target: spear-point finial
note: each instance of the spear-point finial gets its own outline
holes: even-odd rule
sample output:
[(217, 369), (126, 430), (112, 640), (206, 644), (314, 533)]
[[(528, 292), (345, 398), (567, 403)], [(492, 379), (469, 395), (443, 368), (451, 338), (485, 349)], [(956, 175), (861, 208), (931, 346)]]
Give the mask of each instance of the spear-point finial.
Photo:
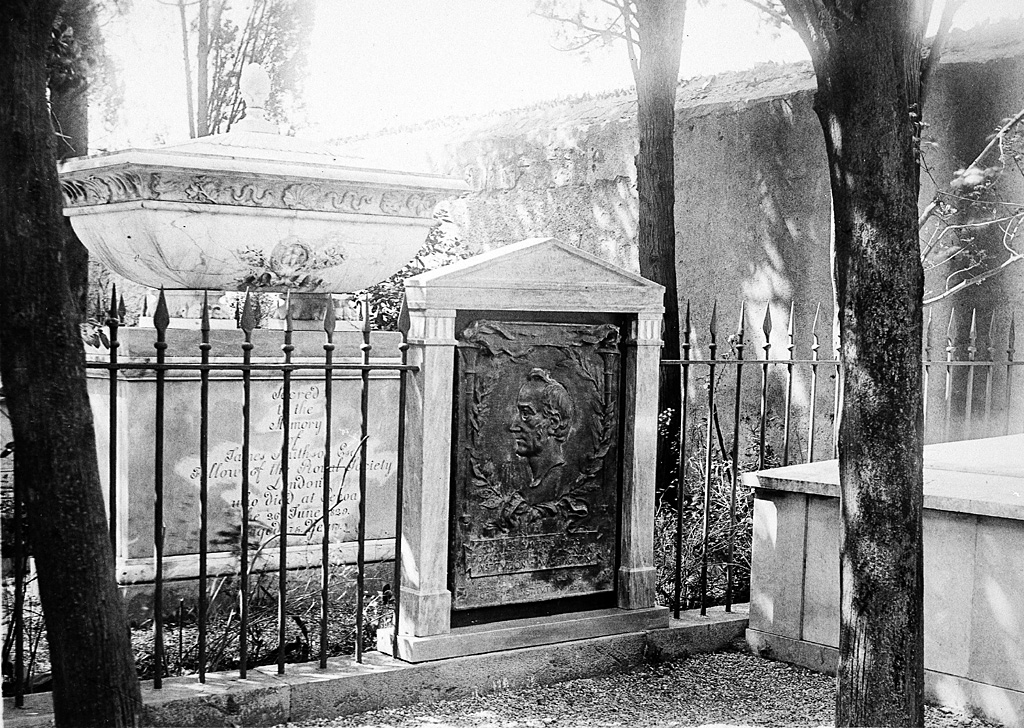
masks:
[(201, 323), (200, 330), (205, 334), (209, 334), (210, 330), (209, 304), (208, 301), (208, 291), (204, 290), (204, 295), (202, 309)]
[(284, 319), (285, 323), (285, 329), (284, 327), (286, 344), (290, 343), (290, 338), (293, 331), (293, 326), (292, 309), (290, 301), (291, 291), (286, 291), (285, 306), (285, 315)]
[(119, 302), (117, 310), (118, 320), (120, 323), (124, 323), (126, 315), (126, 307), (125, 300), (122, 294), (119, 298)]
[(247, 337), (251, 335), (256, 325), (256, 316), (254, 308), (254, 303), (248, 289), (244, 299), (241, 316), (239, 320), (239, 325)]
[(118, 319), (117, 304), (117, 294), (116, 283), (112, 285), (111, 293), (110, 306), (108, 312), (108, 317), (111, 319)]
[(362, 301), (362, 329), (365, 333), (371, 331), (371, 310), (369, 296), (368, 294), (364, 294)]
[(407, 300), (403, 294), (401, 306), (398, 319), (398, 328), (403, 334), (403, 336), (407, 335), (411, 325), (411, 319), (407, 303)]
[(972, 308), (972, 314), (969, 334), (970, 348), (975, 348), (977, 336), (977, 313), (976, 308)]
[(163, 287), (161, 287), (158, 296), (157, 306), (153, 316), (153, 322), (155, 327), (160, 335), (164, 334), (169, 325), (170, 318)]
[(690, 300), (687, 298), (684, 321), (684, 332), (685, 340), (688, 341), (692, 333), (691, 322)]
[(1011, 361), (1014, 352), (1015, 340), (1015, 312), (1011, 311), (1011, 318), (1008, 333), (1008, 354)]
[(328, 336), (329, 339), (335, 331), (336, 325), (336, 314), (333, 296), (331, 294), (327, 294), (327, 304), (324, 315), (323, 326), (325, 332)]
[(763, 321), (762, 330), (764, 334), (766, 342), (770, 342), (770, 336), (772, 328), (771, 305), (770, 302), (766, 305), (765, 315)]
[(995, 311), (993, 311), (990, 317), (990, 323), (988, 328), (987, 339), (988, 344), (986, 349), (989, 353), (989, 359), (992, 360), (992, 354), (994, 350), (995, 316)]
[(711, 336), (713, 342), (716, 336), (717, 330), (717, 299), (713, 301), (713, 307), (710, 319), (709, 325), (709, 329)]

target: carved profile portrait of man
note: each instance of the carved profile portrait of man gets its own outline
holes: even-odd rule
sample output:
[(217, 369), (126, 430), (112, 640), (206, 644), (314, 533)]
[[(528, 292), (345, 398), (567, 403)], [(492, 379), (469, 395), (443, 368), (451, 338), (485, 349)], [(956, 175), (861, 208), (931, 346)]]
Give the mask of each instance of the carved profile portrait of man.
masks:
[(575, 405), (565, 386), (553, 378), (547, 370), (534, 367), (528, 374), (516, 397), (516, 414), (509, 428), (513, 436), (516, 455), (525, 459), (530, 469), (532, 480), (522, 492), (524, 499), (534, 505), (553, 500), (559, 496), (558, 489), (565, 465), (564, 446), (574, 425)]

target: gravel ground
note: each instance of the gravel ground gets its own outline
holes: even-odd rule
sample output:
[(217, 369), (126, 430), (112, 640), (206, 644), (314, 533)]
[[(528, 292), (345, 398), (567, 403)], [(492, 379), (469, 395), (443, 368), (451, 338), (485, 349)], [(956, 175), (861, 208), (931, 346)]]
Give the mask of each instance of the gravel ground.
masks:
[[(746, 652), (735, 651), (695, 656), (682, 661), (641, 667), (631, 672), (538, 687), (505, 691), (478, 697), (368, 712), (340, 718), (288, 724), (289, 728), (530, 728), (593, 727), (682, 728), (686, 726), (812, 727), (833, 725), (834, 678), (799, 668), (758, 658)], [(928, 728), (985, 728), (999, 725), (929, 706), (924, 720)]]

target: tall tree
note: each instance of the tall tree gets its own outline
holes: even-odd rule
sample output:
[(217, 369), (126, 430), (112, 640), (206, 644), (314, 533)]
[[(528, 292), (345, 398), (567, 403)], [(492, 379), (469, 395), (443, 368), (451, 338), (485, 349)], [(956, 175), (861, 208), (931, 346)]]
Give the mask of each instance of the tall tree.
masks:
[(65, 247), (53, 135), (47, 101), (47, 54), (58, 0), (8, 0), (0, 16), (0, 157), (0, 365), (15, 441), (15, 477), (25, 497), (30, 548), (35, 559), (51, 657), (55, 719), (58, 726), (138, 725), (141, 699), (122, 602), (114, 580), (114, 563), (99, 479), (91, 411), (86, 390), (83, 347), (79, 331), (81, 312), (72, 292)]
[[(664, 299), (663, 354), (668, 360), (680, 357), (680, 315), (676, 265), (677, 259), (675, 225), (675, 112), (687, 0), (605, 0), (601, 3), (565, 3), (561, 0), (537, 0), (534, 12), (569, 28), (574, 37), (564, 36), (576, 51), (594, 42), (606, 44), (618, 40), (624, 40), (636, 85), (639, 151), (636, 157), (638, 201), (638, 228), (637, 241), (640, 274), (664, 286), (666, 290)], [(659, 445), (657, 480), (665, 487), (676, 477), (676, 462), (671, 451), (680, 427), (681, 386), (678, 368), (663, 369), (660, 390), (660, 410), (667, 415)]]
[(783, 0), (795, 27), (810, 51), (817, 79), (815, 109), (823, 129), (829, 167), (834, 217), (833, 256), (841, 354), (842, 396), (839, 452), (841, 521), (840, 532), (840, 644), (836, 720), (838, 726), (923, 726), (922, 377), (921, 358), (923, 278), (918, 240), (919, 140), (922, 91), (922, 48), (927, 0)]
[[(57, 155), (59, 159), (87, 155), (89, 147), (89, 129), (88, 114), (91, 77), (102, 53), (102, 41), (97, 22), (97, 10), (94, 0), (62, 0), (52, 27), (47, 59), (51, 119), (58, 138)], [(65, 218), (63, 224), (70, 285), (83, 315), (87, 308), (89, 284), (87, 251), (73, 230), (69, 219)]]
[[(642, 275), (665, 286), (665, 357), (677, 358), (679, 354), (679, 311), (677, 287), (674, 204), (675, 200), (675, 166), (674, 149), (675, 109), (687, 0), (603, 0), (596, 2), (565, 0), (535, 0), (533, 13), (560, 24), (560, 38), (569, 50), (581, 50), (595, 43), (602, 44), (623, 41), (629, 58), (637, 93), (639, 153), (636, 158), (638, 198), (638, 233), (639, 267)], [(678, 399), (678, 387), (676, 383), (675, 396), (665, 391), (662, 397), (667, 406)]]

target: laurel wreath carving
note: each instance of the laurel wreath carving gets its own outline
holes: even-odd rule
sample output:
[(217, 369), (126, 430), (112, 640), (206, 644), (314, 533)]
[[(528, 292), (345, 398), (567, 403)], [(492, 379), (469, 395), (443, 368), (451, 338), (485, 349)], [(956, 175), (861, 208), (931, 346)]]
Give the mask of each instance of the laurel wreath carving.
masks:
[[(584, 455), (579, 474), (567, 491), (553, 501), (534, 505), (529, 504), (509, 477), (502, 477), (491, 460), (483, 461), (473, 453), (469, 454), (470, 477), (482, 507), (494, 515), (482, 525), (484, 535), (506, 534), (520, 526), (551, 516), (561, 516), (571, 526), (589, 516), (590, 508), (584, 496), (600, 488), (599, 476), (605, 459), (615, 442), (616, 428), (616, 402), (603, 394), (603, 371), (585, 356), (585, 347), (597, 346), (600, 352), (609, 353), (616, 351), (618, 328), (610, 326), (586, 327), (597, 332), (580, 337), (575, 345), (557, 347), (564, 357), (557, 366), (572, 369), (595, 389), (592, 405), (595, 416), (591, 419), (590, 434), (595, 447)], [(531, 341), (520, 341), (497, 322), (475, 321), (464, 331), (462, 340), (476, 348), (485, 356), (506, 356), (516, 362), (526, 361), (537, 345)], [(475, 377), (467, 418), (471, 443), (476, 447), (484, 419), (490, 408), (488, 400), (500, 379), (500, 373), (493, 371), (486, 375)]]

